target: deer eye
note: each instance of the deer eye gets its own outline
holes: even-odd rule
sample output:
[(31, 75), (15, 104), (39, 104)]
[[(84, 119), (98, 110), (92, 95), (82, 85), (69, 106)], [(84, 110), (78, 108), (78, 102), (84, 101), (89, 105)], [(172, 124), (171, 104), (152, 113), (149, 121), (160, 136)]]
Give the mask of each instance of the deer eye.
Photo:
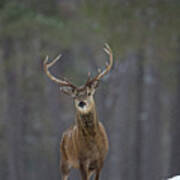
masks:
[(91, 94), (89, 91), (87, 95), (90, 96)]

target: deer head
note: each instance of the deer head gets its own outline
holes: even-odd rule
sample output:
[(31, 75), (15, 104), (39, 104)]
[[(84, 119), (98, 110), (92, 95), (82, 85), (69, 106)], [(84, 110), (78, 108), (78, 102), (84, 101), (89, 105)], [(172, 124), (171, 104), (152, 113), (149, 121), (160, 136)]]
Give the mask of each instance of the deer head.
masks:
[(72, 97), (73, 97), (76, 109), (80, 111), (82, 113), (87, 113), (94, 105), (94, 100), (93, 96), (95, 92), (101, 78), (110, 71), (111, 68), (113, 63), (113, 58), (112, 51), (108, 44), (105, 44), (105, 46), (104, 50), (109, 56), (109, 64), (107, 61), (106, 66), (106, 67), (104, 70), (98, 69), (98, 74), (93, 78), (91, 78), (91, 74), (89, 71), (88, 76), (88, 78), (85, 84), (79, 87), (78, 87), (65, 78), (61, 79), (58, 78), (53, 75), (52, 74), (49, 70), (49, 68), (53, 66), (61, 57), (61, 55), (57, 56), (52, 62), (48, 63), (48, 55), (45, 59), (43, 64), (44, 66), (44, 70), (47, 75), (49, 78), (60, 86), (60, 91)]

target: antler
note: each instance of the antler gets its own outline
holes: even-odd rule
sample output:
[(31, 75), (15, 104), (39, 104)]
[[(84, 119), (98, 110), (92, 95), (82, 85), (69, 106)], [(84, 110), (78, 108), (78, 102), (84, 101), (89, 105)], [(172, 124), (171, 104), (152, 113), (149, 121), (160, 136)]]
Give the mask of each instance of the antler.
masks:
[(59, 55), (53, 60), (51, 61), (53, 62), (48, 63), (48, 57), (47, 55), (43, 63), (44, 69), (45, 72), (50, 79), (56, 83), (62, 86), (69, 86), (75, 89), (77, 88), (77, 87), (67, 80), (62, 80), (57, 78), (53, 75), (51, 73), (49, 70), (49, 68), (53, 66), (61, 57), (62, 56), (61, 54)]
[[(113, 63), (113, 56), (112, 51), (110, 47), (106, 42), (105, 45), (104, 51), (109, 55), (109, 64), (107, 61), (105, 65), (107, 66), (106, 67), (103, 71), (100, 69), (98, 69), (98, 74), (92, 79), (91, 79), (88, 77), (88, 79), (86, 83), (86, 85), (93, 83), (94, 81), (98, 81), (105, 75), (109, 72), (112, 67)], [(90, 76), (90, 72), (89, 74), (88, 76)]]
[[(88, 73), (88, 79), (84, 86), (77, 87), (67, 80), (65, 78), (61, 79), (58, 78), (53, 75), (52, 74), (49, 70), (49, 68), (53, 66), (61, 57), (61, 55), (57, 56), (52, 62), (48, 63), (48, 56), (46, 56), (46, 57), (43, 64), (44, 66), (44, 70), (48, 77), (53, 81), (63, 87), (70, 87), (74, 90), (79, 91), (83, 91), (87, 86), (91, 86), (94, 82), (98, 82), (103, 76), (109, 72), (112, 67), (113, 62), (113, 58), (112, 51), (108, 44), (105, 44), (105, 46), (104, 50), (109, 56), (109, 62), (110, 63), (106, 62), (106, 67), (102, 72), (101, 69), (98, 69), (98, 73), (95, 77), (91, 79), (91, 73)], [(61, 90), (64, 91), (64, 89)]]

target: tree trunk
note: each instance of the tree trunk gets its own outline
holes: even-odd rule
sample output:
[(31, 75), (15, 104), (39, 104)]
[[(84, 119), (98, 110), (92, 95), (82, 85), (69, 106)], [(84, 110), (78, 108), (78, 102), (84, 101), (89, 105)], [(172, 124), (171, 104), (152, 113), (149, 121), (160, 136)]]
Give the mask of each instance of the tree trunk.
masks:
[(5, 75), (6, 86), (7, 92), (7, 96), (6, 100), (7, 105), (6, 114), (6, 134), (7, 142), (8, 164), (8, 170), (9, 180), (22, 180), (24, 179), (23, 175), (24, 171), (23, 170), (24, 166), (23, 159), (23, 136), (22, 134), (23, 130), (22, 123), (20, 115), (20, 111), (21, 109), (19, 92), (18, 87), (18, 83), (16, 71), (16, 65), (15, 61), (11, 56), (11, 54), (13, 50), (13, 43), (12, 39), (8, 38), (3, 41), (3, 52), (4, 52), (3, 56), (5, 67), (4, 71)]
[(180, 174), (180, 145), (179, 141), (180, 137), (180, 119), (179, 121), (180, 113), (180, 61), (178, 61), (176, 66), (177, 68), (177, 82), (176, 99), (175, 97), (172, 113), (172, 118), (173, 116), (171, 127), (171, 146), (172, 148), (171, 153), (171, 157), (170, 172), (171, 176), (173, 176), (177, 174)]
[(141, 115), (141, 137), (143, 137), (143, 141), (141, 143), (141, 176), (140, 180), (158, 180), (162, 179), (162, 159), (161, 155), (162, 151), (161, 146), (161, 124), (160, 115), (161, 111), (160, 94), (160, 77), (159, 73), (157, 69), (157, 61), (155, 64), (154, 61), (156, 60), (154, 48), (152, 46), (148, 46), (145, 55), (146, 61), (144, 65), (144, 69), (143, 102), (143, 107)]

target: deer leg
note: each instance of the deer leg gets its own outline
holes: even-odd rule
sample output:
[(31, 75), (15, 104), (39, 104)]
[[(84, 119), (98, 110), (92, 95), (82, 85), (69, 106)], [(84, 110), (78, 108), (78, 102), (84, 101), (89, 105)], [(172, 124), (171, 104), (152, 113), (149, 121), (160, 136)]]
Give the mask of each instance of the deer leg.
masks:
[(90, 175), (88, 171), (87, 164), (86, 163), (84, 164), (80, 164), (80, 171), (82, 179), (83, 180), (89, 180)]
[(70, 165), (66, 162), (61, 161), (60, 171), (61, 171), (62, 180), (68, 180), (68, 178), (70, 171)]
[(62, 180), (68, 180), (68, 175), (62, 175)]
[(99, 180), (100, 176), (100, 169), (97, 169), (96, 172), (95, 176), (95, 180)]
[(68, 166), (64, 165), (62, 165), (61, 168), (61, 172), (62, 180), (68, 180), (69, 172), (70, 172), (70, 168)]

